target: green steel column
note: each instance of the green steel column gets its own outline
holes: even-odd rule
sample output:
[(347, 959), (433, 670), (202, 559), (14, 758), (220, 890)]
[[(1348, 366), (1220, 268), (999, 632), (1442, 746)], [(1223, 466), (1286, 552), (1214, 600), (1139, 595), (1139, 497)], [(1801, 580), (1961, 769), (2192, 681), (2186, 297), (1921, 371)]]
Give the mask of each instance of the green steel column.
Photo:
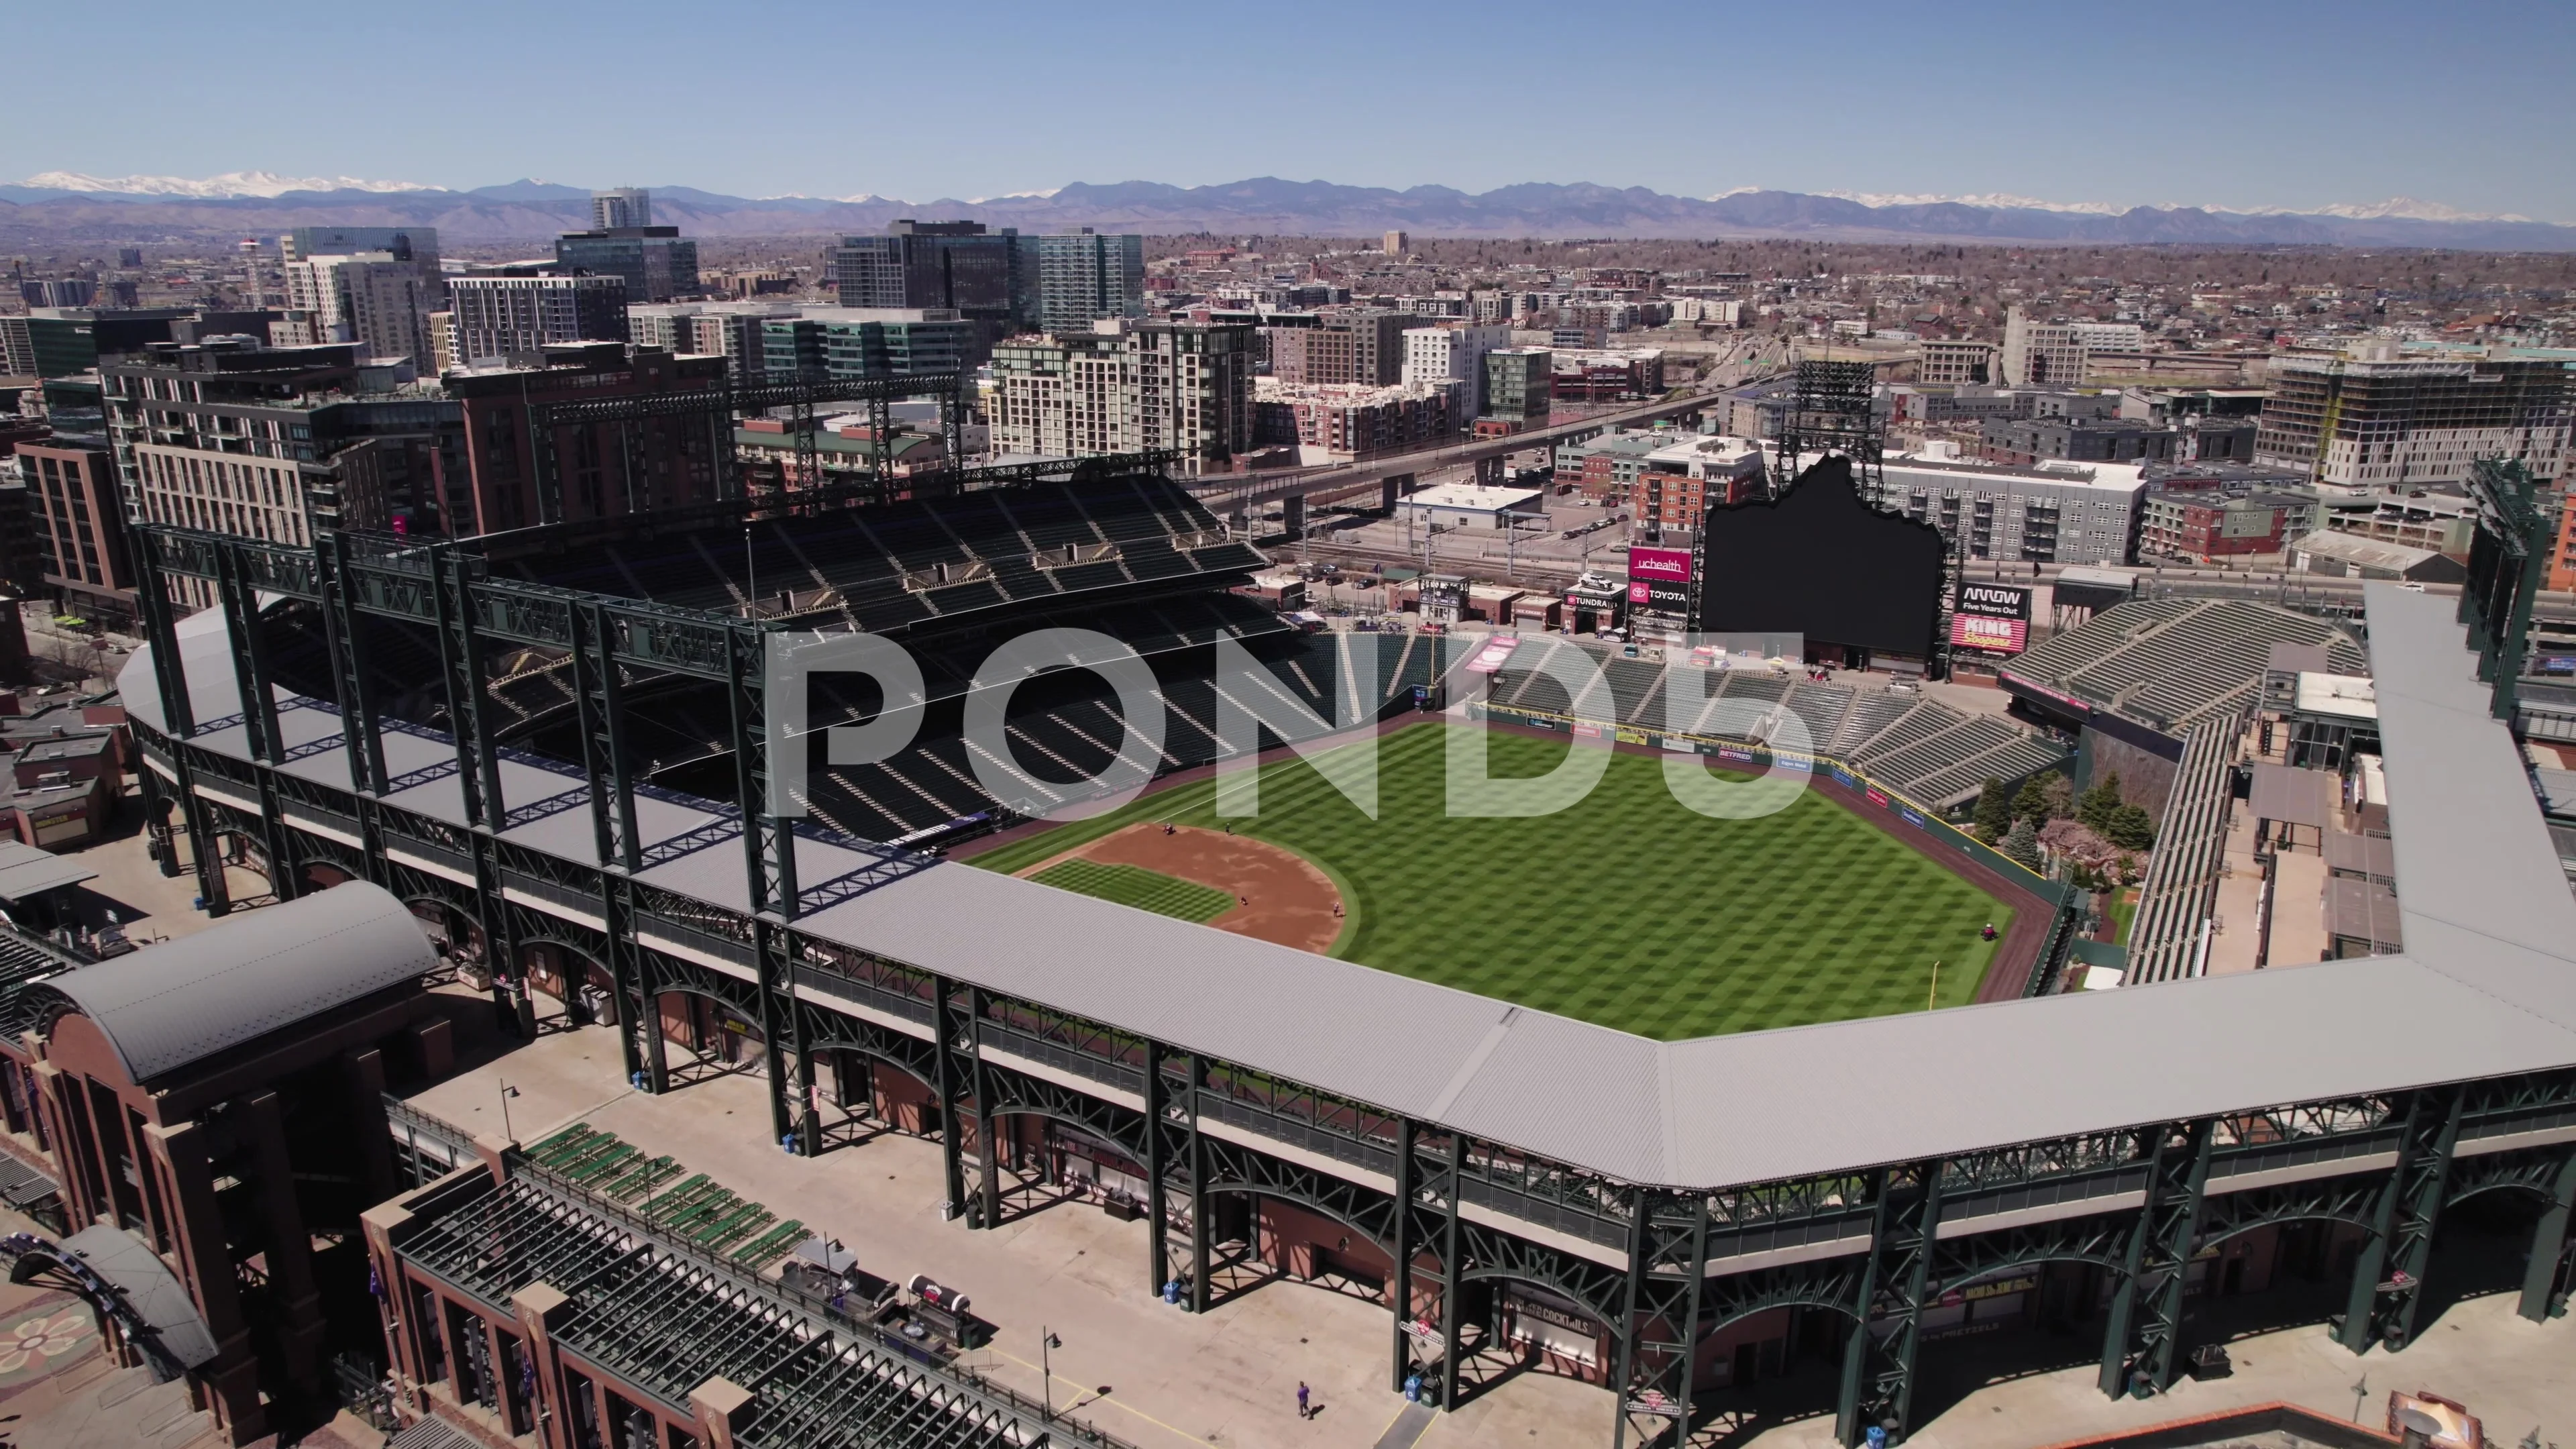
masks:
[(2563, 1310), (2565, 1300), (2556, 1287), (2570, 1235), (2571, 1217), (2576, 1217), (2576, 1147), (2567, 1150), (2552, 1181), (2548, 1203), (2535, 1229), (2517, 1311), (2530, 1321), (2541, 1322)]
[(934, 977), (935, 1074), (941, 1114), (944, 1214), (952, 1219), (964, 1215), (965, 1197), (960, 1137), (961, 1091), (955, 1049), (956, 1023), (954, 1001), (957, 984), (946, 977)]
[(2189, 1269), (2205, 1206), (2206, 1183), (2215, 1143), (2214, 1121), (2202, 1119), (2189, 1124), (2180, 1143), (2166, 1142), (2163, 1149), (2174, 1158), (2157, 1220), (2153, 1221), (2145, 1268), (2155, 1281), (2146, 1293), (2146, 1317), (2140, 1328), (2133, 1372), (2143, 1372), (2158, 1393), (2170, 1387), (2176, 1371)]
[(1389, 1298), (1394, 1325), (1390, 1389), (1400, 1392), (1409, 1373), (1412, 1357), (1410, 1332), (1414, 1245), (1412, 1229), (1416, 1182), (1414, 1161), (1416, 1126), (1410, 1117), (1398, 1117), (1396, 1125), (1396, 1152), (1394, 1170), (1395, 1209)]
[(1209, 1306), (1210, 1240), (1213, 1229), (1210, 1213), (1209, 1164), (1201, 1122), (1201, 1097), (1206, 1081), (1205, 1060), (1193, 1052), (1186, 1057), (1188, 1124), (1187, 1144), (1191, 1199), (1192, 1270), (1189, 1291), (1190, 1311), (1204, 1314)]
[(989, 995), (979, 987), (969, 992), (970, 1016), (967, 1035), (981, 1164), (980, 1179), (980, 1227), (991, 1230), (999, 1226), (1001, 1199), (998, 1173), (1001, 1150), (997, 1132), (997, 1119), (992, 1109), (994, 1092), (989, 1071), (980, 1047), (984, 1024), (989, 1010)]
[(631, 879), (614, 864), (601, 867), (599, 881), (607, 967), (610, 972), (624, 1075), (632, 1083), (644, 1069), (638, 1031), (659, 1033), (658, 1013), (642, 991), (634, 932)]
[(2378, 1342), (2399, 1351), (2408, 1341), (2449, 1176), (2465, 1096), (2457, 1087), (2420, 1090), (2409, 1095), (2399, 1155), (2375, 1207), (2371, 1233), (2357, 1261), (2347, 1311), (2336, 1337), (2357, 1354)]
[(1167, 1182), (1168, 1164), (1166, 1120), (1170, 1109), (1168, 1087), (1163, 1071), (1165, 1052), (1160, 1042), (1149, 1039), (1142, 1043), (1144, 1062), (1144, 1097), (1146, 1125), (1144, 1164), (1148, 1188), (1147, 1212), (1150, 1291), (1159, 1296), (1171, 1280)]
[(781, 963), (786, 953), (785, 928), (773, 912), (763, 910), (753, 914), (752, 921), (756, 974), (757, 1018), (763, 1041), (763, 1066), (772, 1121), (769, 1140), (773, 1144), (783, 1144), (793, 1133), (793, 1120), (788, 1106), (785, 1061), (788, 1047), (780, 1018), (779, 1000), (786, 988)]
[(1837, 1396), (1836, 1442), (1848, 1447), (1859, 1443), (1863, 1435), (1862, 1381), (1867, 1370), (1871, 1341), (1868, 1329), (1879, 1291), (1884, 1244), (1890, 1228), (1891, 1169), (1878, 1168), (1869, 1175), (1873, 1208), (1870, 1245), (1855, 1292), (1854, 1321), (1848, 1336)]
[(1707, 1243), (1710, 1224), (1710, 1200), (1705, 1193), (1694, 1194), (1694, 1210), (1690, 1252), (1686, 1265), (1689, 1277), (1685, 1293), (1683, 1319), (1678, 1336), (1682, 1349), (1676, 1398), (1681, 1416), (1671, 1443), (1677, 1447), (1689, 1444), (1693, 1423), (1698, 1326), (1706, 1279)]
[(1442, 1227), (1442, 1354), (1439, 1383), (1439, 1407), (1445, 1414), (1454, 1406), (1458, 1390), (1460, 1342), (1463, 1325), (1464, 1285), (1461, 1218), (1463, 1170), (1470, 1143), (1463, 1133), (1451, 1132), (1450, 1154), (1444, 1181), (1445, 1215)]
[[(1899, 1182), (1894, 1171), (1883, 1170), (1869, 1267), (1865, 1270), (1859, 1306), (1860, 1318), (1847, 1350), (1837, 1434), (1846, 1445), (1858, 1444), (1872, 1423), (1888, 1424), (1892, 1441), (1901, 1441), (1907, 1433), (1922, 1310), (1936, 1245), (1944, 1163), (1936, 1160), (1914, 1165), (1910, 1181)], [(1895, 1328), (1882, 1343), (1868, 1332), (1868, 1320), (1878, 1293), (1895, 1295)]]
[(132, 553), (137, 572), (137, 593), (147, 640), (152, 647), (155, 676), (161, 699), (164, 732), (176, 741), (194, 732), (194, 716), (168, 593), (168, 576), (160, 563), (158, 534), (146, 530), (136, 540)]
[[(644, 1038), (648, 1090), (655, 1095), (667, 1094), (670, 1088), (667, 1054), (667, 1035), (663, 1024), (660, 1003), (661, 995), (653, 961), (637, 945), (632, 960)], [(634, 914), (630, 907), (629, 918), (631, 924)]]
[(1653, 1194), (1641, 1189), (1630, 1193), (1631, 1220), (1626, 1271), (1619, 1322), (1613, 1325), (1616, 1339), (1614, 1366), (1609, 1385), (1613, 1394), (1614, 1426), (1612, 1449), (1626, 1449), (1628, 1426), (1628, 1404), (1635, 1387), (1633, 1380), (1636, 1364), (1637, 1320), (1651, 1244), (1650, 1217), (1654, 1202)]

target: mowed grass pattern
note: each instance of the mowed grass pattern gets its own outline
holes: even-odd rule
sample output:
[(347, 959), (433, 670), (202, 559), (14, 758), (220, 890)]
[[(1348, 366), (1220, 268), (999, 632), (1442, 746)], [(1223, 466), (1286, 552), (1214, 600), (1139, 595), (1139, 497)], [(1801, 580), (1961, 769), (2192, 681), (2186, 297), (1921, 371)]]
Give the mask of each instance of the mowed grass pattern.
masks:
[[(1663, 1040), (1924, 1010), (1938, 959), (1940, 1005), (1970, 1002), (1995, 949), (1978, 937), (1984, 923), (2010, 924), (2003, 903), (1814, 791), (1776, 815), (1752, 821), (1708, 819), (1683, 808), (1664, 787), (1660, 758), (1618, 753), (1589, 797), (1561, 814), (1531, 819), (1450, 818), (1444, 811), (1446, 727), (1426, 723), (1380, 741), (1380, 818), (1373, 822), (1301, 760), (1265, 767), (1258, 817), (1233, 819), (1234, 830), (1296, 850), (1333, 875), (1355, 918), (1335, 954), (1372, 966)], [(1061, 826), (974, 858), (973, 865), (1013, 871), (1140, 819), (1219, 827), (1212, 780), (1145, 797), (1103, 817)], [(1489, 743), (1496, 776), (1537, 776), (1553, 766), (1570, 744), (1497, 732)]]
[(1220, 890), (1139, 867), (1070, 859), (1041, 872), (1032, 878), (1041, 883), (1192, 922), (1207, 922), (1237, 904), (1234, 897)]

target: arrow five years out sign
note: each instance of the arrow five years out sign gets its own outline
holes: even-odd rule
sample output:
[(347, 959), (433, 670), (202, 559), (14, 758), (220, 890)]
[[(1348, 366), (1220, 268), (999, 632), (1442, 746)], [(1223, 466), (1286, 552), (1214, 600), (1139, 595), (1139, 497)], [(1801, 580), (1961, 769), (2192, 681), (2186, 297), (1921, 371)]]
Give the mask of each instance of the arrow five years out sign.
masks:
[(2016, 654), (2026, 648), (2031, 620), (2033, 591), (2027, 586), (1962, 581), (1958, 586), (1949, 639), (1953, 648), (2000, 656)]

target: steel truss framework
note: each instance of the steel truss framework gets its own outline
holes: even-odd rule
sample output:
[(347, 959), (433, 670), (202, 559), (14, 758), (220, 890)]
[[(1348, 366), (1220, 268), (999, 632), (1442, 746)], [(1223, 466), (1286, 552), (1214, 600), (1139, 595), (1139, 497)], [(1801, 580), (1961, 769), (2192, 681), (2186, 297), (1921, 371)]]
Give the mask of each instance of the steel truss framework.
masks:
[[(643, 443), (634, 425), (662, 418), (700, 424), (706, 429), (718, 497), (731, 499), (745, 493), (734, 449), (734, 420), (742, 415), (787, 408), (801, 485), (811, 488), (822, 480), (815, 408), (822, 403), (860, 402), (868, 406), (871, 436), (881, 441), (891, 433), (893, 400), (931, 396), (939, 402), (944, 465), (952, 473), (965, 465), (962, 443), (964, 373), (945, 371), (838, 380), (811, 378), (732, 382), (718, 388), (678, 389), (649, 394), (579, 398), (530, 405), (528, 423), (536, 454), (535, 468), (541, 524), (563, 521), (559, 436), (564, 427), (615, 424), (619, 431), (619, 450), (629, 478), (640, 472)], [(891, 481), (890, 456), (880, 441), (872, 461), (868, 486), (882, 491)]]
[[(1799, 1305), (1849, 1320), (1837, 1423), (1847, 1444), (1874, 1425), (1908, 1427), (1922, 1310), (1952, 1288), (2017, 1267), (2064, 1260), (2098, 1265), (2114, 1288), (2101, 1359), (2105, 1391), (2169, 1384), (2180, 1362), (2183, 1273), (2195, 1250), (2264, 1225), (2315, 1219), (2353, 1224), (2366, 1240), (2342, 1334), (2352, 1347), (2405, 1342), (2442, 1206), (2479, 1191), (2520, 1191), (2541, 1207), (2520, 1308), (2536, 1320), (2564, 1310), (2576, 1192), (2576, 1070), (2135, 1127), (1808, 1179), (1694, 1190), (1620, 1182), (906, 965), (800, 932), (801, 890), (781, 852), (786, 821), (728, 818), (757, 911), (723, 910), (636, 879), (648, 858), (619, 752), (616, 664), (726, 682), (745, 799), (765, 799), (755, 622), (486, 578), (459, 549), (372, 553), (344, 536), (311, 553), (229, 538), (144, 530), (145, 610), (170, 728), (134, 727), (192, 827), (265, 841), (285, 892), (308, 865), (324, 866), (451, 909), (482, 931), (498, 998), (528, 1019), (520, 947), (542, 940), (584, 957), (612, 981), (626, 1071), (656, 1092), (672, 1084), (656, 1000), (672, 992), (713, 998), (763, 1032), (773, 1132), (808, 1153), (823, 1149), (813, 1063), (825, 1052), (849, 1052), (916, 1076), (936, 1094), (949, 1214), (981, 1228), (1003, 1220), (996, 1119), (1034, 1113), (1129, 1155), (1147, 1185), (1148, 1285), (1201, 1312), (1213, 1306), (1228, 1196), (1294, 1202), (1379, 1247), (1391, 1260), (1391, 1386), (1419, 1374), (1429, 1397), (1454, 1407), (1495, 1336), (1483, 1285), (1526, 1284), (1573, 1305), (1609, 1333), (1617, 1398), (1613, 1444), (1685, 1441), (1699, 1407), (1693, 1348), (1747, 1314)], [(471, 826), (386, 803), (380, 725), (363, 695), (364, 629), (378, 616), (425, 622), (462, 658), (492, 639), (553, 645), (583, 654), (584, 771), (601, 865), (528, 849), (509, 840), (493, 750), (476, 744), (466, 670), (448, 672)], [(358, 786), (347, 790), (280, 769), (274, 723), (250, 724), (254, 762), (207, 747), (183, 700), (163, 579), (174, 572), (320, 602), (352, 707), (338, 710)], [(258, 616), (244, 609), (229, 618), (245, 699), (268, 698)], [(915, 868), (888, 850), (885, 873)]]

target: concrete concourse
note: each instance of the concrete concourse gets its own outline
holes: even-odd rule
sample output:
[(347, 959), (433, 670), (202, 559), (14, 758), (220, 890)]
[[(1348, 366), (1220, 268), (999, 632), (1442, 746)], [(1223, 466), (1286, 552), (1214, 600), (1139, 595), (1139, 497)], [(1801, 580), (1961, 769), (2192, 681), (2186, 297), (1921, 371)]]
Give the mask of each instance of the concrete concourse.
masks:
[[(1055, 1403), (1142, 1449), (1180, 1445), (1376, 1446), (1403, 1404), (1387, 1387), (1389, 1320), (1380, 1304), (1289, 1281), (1270, 1282), (1198, 1317), (1164, 1305), (1145, 1289), (1146, 1230), (1069, 1201), (980, 1233), (942, 1219), (938, 1144), (847, 1122), (833, 1136), (862, 1139), (811, 1159), (786, 1156), (770, 1138), (764, 1081), (756, 1071), (718, 1076), (656, 1098), (621, 1086), (615, 1035), (600, 1028), (546, 1034), (413, 1096), (417, 1109), (483, 1136), (502, 1135), (502, 1081), (520, 1092), (507, 1106), (517, 1140), (530, 1143), (575, 1120), (612, 1132), (843, 1243), (869, 1271), (901, 1281), (917, 1271), (971, 1295), (976, 1314), (998, 1326), (994, 1343), (965, 1362), (1015, 1391), (1039, 1393), (1037, 1338), (1046, 1329), (1064, 1342), (1052, 1355)], [(2279, 1400), (2350, 1418), (2357, 1380), (2371, 1384), (2362, 1420), (2375, 1422), (2391, 1389), (2427, 1389), (2463, 1400), (2507, 1443), (2537, 1423), (2547, 1440), (2576, 1438), (2576, 1326), (2562, 1318), (2538, 1326), (2516, 1316), (2511, 1293), (2453, 1304), (2402, 1352), (2353, 1357), (2315, 1323), (2233, 1340), (2234, 1376), (2204, 1384), (2186, 1379), (2155, 1400), (2110, 1400), (2087, 1365), (2009, 1379), (1972, 1390), (1918, 1430), (1910, 1442), (1928, 1449), (2018, 1449)], [(1434, 1416), (1415, 1442), (1427, 1446), (1599, 1443), (1613, 1411), (1609, 1395), (1567, 1379), (1522, 1372), (1452, 1415)], [(1795, 1419), (1737, 1416), (1716, 1442), (1767, 1449), (1823, 1449), (1832, 1444), (1831, 1393), (1806, 1394)], [(1312, 1422), (1296, 1418), (1295, 1387), (1304, 1380), (1323, 1409)], [(1965, 1346), (1951, 1371), (1976, 1371)]]

